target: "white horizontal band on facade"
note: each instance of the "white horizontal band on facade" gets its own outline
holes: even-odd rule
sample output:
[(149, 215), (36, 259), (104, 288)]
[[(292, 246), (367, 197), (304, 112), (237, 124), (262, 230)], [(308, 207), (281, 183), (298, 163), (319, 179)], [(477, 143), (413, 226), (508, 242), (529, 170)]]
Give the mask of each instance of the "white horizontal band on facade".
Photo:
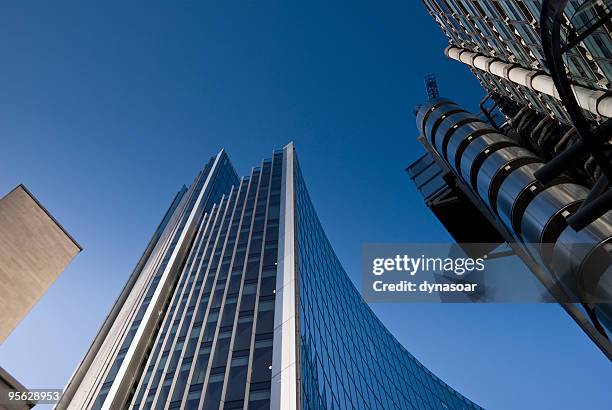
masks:
[[(455, 60), (488, 73), (553, 97), (560, 100), (560, 96), (554, 84), (552, 77), (545, 73), (524, 68), (512, 63), (507, 63), (495, 58), (485, 56), (481, 54), (465, 49), (454, 46), (450, 46), (445, 49), (445, 55)], [(612, 117), (612, 95), (608, 95), (604, 90), (594, 90), (577, 85), (571, 85), (577, 101), (580, 107), (593, 113), (607, 118)]]

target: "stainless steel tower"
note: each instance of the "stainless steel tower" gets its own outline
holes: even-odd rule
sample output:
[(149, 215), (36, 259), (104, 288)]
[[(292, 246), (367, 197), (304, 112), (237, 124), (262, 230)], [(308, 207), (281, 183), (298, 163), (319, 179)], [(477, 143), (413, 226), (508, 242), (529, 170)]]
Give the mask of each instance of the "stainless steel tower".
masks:
[[(541, 0), (510, 0), (506, 1), (472, 0), (423, 0), (424, 5), (448, 38), (449, 46), (446, 50), (447, 56), (467, 65), (472, 71), (487, 91), (509, 99), (521, 106), (526, 106), (564, 122), (571, 123), (564, 106), (560, 101), (548, 69), (540, 35)], [(612, 43), (609, 24), (603, 24), (570, 51), (567, 57), (570, 75), (582, 96), (581, 103), (584, 109), (590, 111), (592, 118), (610, 117), (609, 96), (599, 100), (609, 89), (612, 78)], [(594, 19), (599, 10), (587, 7), (591, 3), (599, 3), (603, 14), (610, 11), (610, 3), (606, 1), (589, 2), (571, 1), (564, 10), (565, 18), (576, 26), (581, 26), (586, 21)]]
[[(422, 192), (427, 193), (428, 203), (437, 215), (441, 212), (433, 199), (446, 185), (454, 186), (462, 192), (466, 200), (478, 207), (480, 220), (487, 226), (492, 226), (532, 270), (540, 280), (608, 357), (612, 358), (612, 268), (612, 210), (606, 213), (578, 231), (567, 225), (567, 218), (577, 211), (589, 193), (588, 189), (564, 175), (545, 184), (537, 180), (536, 173), (545, 166), (543, 159), (500, 131), (446, 99), (435, 99), (420, 107), (417, 114), (417, 125), (421, 133), (421, 140), (446, 182), (439, 188), (432, 190), (428, 185), (439, 184), (436, 179), (427, 178), (422, 164), (428, 156), (419, 160), (407, 170)], [(478, 242), (487, 242), (482, 222), (473, 225), (470, 235), (482, 238)], [(452, 218), (446, 211), (445, 218)], [(464, 218), (456, 214), (454, 218)]]
[[(503, 1), (457, 0), (423, 0), (424, 5), (448, 38), (447, 56), (466, 65), (479, 80), (487, 94), (480, 104), (481, 114), (472, 115), (448, 100), (432, 100), (418, 111), (417, 122), (427, 154), (407, 169), (431, 208), (454, 236), (460, 240), (466, 236), (457, 216), (441, 205), (440, 197), (449, 190), (460, 203), (470, 203), (478, 209), (471, 218), (486, 222), (480, 232), (472, 232), (470, 237), (491, 238), (491, 226), (507, 242), (608, 357), (612, 359), (612, 272), (612, 118), (612, 98), (610, 94), (612, 75), (612, 2), (608, 0), (514, 0)], [(439, 178), (427, 180), (423, 168), (424, 163), (432, 163), (445, 180), (441, 186)], [(434, 181), (441, 187), (434, 191), (430, 187)]]
[[(578, 142), (593, 139), (585, 136), (585, 123), (593, 127), (603, 126), (612, 115), (612, 98), (609, 93), (612, 77), (612, 2), (608, 0), (510, 0), (506, 1), (456, 0), (423, 0), (424, 5), (448, 38), (449, 44), (445, 51), (448, 57), (466, 65), (478, 79), (490, 97), (506, 116), (506, 123), (525, 145), (546, 160), (560, 155), (571, 156), (567, 151)], [(594, 185), (602, 173), (612, 173), (612, 167), (598, 152), (610, 145), (610, 132), (604, 131), (600, 142), (574, 156), (563, 168), (586, 187)], [(550, 41), (553, 36), (548, 23), (552, 20), (558, 21), (558, 41), (554, 44)], [(558, 50), (559, 64), (553, 64), (551, 49)], [(583, 126), (577, 123), (577, 116), (584, 117)]]

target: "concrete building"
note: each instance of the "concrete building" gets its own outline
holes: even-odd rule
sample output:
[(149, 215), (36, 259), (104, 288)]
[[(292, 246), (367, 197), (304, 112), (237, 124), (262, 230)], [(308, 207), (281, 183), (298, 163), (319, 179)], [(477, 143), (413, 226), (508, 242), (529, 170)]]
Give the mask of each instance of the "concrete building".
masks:
[(48, 289), (75, 256), (80, 252), (81, 248), (74, 240), (23, 185), (20, 185), (0, 200), (0, 343), (2, 343)]
[(14, 401), (10, 399), (10, 392), (27, 392), (28, 390), (20, 383), (1, 367), (0, 368), (0, 410), (28, 410), (36, 405), (35, 401), (27, 401), (20, 400)]
[[(0, 343), (4, 342), (9, 335), (43, 295), (71, 261), (82, 249), (77, 243), (22, 184), (0, 199)], [(0, 394), (5, 398), (8, 391), (18, 389), (24, 392), (24, 387), (13, 378), (4, 370), (0, 368)], [(0, 406), (9, 409), (20, 409), (25, 407), (31, 407), (32, 403), (14, 402), (3, 402)]]

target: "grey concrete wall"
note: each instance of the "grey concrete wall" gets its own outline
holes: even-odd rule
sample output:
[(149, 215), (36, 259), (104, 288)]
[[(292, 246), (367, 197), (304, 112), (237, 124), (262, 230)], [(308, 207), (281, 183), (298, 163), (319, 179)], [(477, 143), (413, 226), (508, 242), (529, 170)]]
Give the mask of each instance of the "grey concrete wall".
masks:
[(44, 208), (21, 184), (0, 200), (0, 344), (4, 341), (12, 331), (48, 289), (70, 262), (81, 250), (80, 246), (73, 240)]

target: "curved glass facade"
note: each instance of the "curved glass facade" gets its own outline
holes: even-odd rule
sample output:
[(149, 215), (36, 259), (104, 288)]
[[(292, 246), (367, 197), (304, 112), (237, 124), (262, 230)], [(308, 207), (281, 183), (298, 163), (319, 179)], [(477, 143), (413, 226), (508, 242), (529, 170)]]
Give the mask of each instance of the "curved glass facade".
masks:
[(481, 408), (458, 393), (429, 371), (405, 349), (385, 327), (363, 300), (339, 262), (321, 226), (307, 191), (299, 166), (295, 168), (297, 266), (299, 310), (299, 349), (301, 377), (301, 404), (303, 409), (478, 409)]

